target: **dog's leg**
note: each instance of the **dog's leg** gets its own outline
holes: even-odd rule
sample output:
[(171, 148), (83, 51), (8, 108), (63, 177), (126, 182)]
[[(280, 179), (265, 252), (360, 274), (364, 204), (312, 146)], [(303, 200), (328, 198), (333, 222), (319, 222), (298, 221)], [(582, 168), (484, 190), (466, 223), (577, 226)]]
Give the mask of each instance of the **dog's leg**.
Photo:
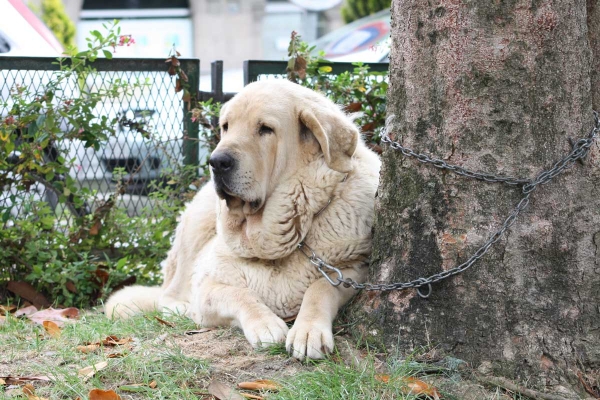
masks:
[(212, 181), (204, 185), (182, 214), (180, 222), (177, 228), (173, 245), (168, 254), (164, 271), (164, 281), (162, 294), (158, 302), (160, 307), (164, 311), (185, 314), (189, 308), (189, 303), (191, 299), (191, 282), (196, 259), (201, 250), (216, 234), (216, 209), (218, 199)]
[[(325, 278), (321, 278), (309, 286), (304, 296), (298, 316), (286, 339), (286, 350), (296, 358), (301, 360), (306, 357), (314, 359), (323, 358), (325, 354), (330, 353), (334, 347), (334, 342), (332, 330), (332, 324), (340, 307), (347, 303), (356, 293), (356, 289), (332, 286)], [(367, 268), (360, 268), (360, 270), (352, 269), (346, 269), (342, 270), (344, 277), (353, 279), (359, 282), (366, 280)]]
[(266, 306), (257, 294), (246, 288), (235, 287), (219, 283), (205, 276), (198, 288), (194, 288), (194, 298), (190, 315), (193, 320), (201, 326), (209, 327), (223, 325), (230, 325), (240, 327), (247, 339), (253, 347), (267, 347), (273, 344), (284, 342), (289, 329), (285, 322)]

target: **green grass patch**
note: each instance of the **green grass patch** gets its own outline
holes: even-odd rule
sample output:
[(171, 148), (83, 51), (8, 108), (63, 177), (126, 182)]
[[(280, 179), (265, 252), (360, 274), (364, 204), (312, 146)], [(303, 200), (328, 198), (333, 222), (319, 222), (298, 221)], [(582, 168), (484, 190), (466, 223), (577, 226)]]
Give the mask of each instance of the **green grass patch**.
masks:
[[(0, 327), (0, 375), (24, 376), (39, 375), (49, 376), (53, 381), (46, 383), (35, 383), (37, 395), (41, 397), (73, 399), (79, 397), (85, 399), (92, 388), (113, 389), (118, 393), (125, 394), (119, 387), (130, 385), (147, 385), (154, 381), (158, 384), (155, 389), (130, 387), (128, 393), (133, 398), (156, 399), (197, 399), (197, 394), (208, 380), (208, 364), (202, 360), (185, 356), (179, 347), (173, 345), (170, 338), (197, 327), (190, 319), (177, 316), (161, 317), (175, 324), (175, 328), (160, 324), (151, 313), (122, 321), (113, 321), (98, 313), (86, 313), (76, 322), (68, 323), (62, 328), (60, 338), (50, 337), (41, 326), (25, 319), (10, 317)], [(102, 346), (94, 352), (82, 353), (76, 346), (103, 341), (108, 335), (120, 338), (132, 338), (132, 342), (119, 346)], [(80, 369), (106, 361), (108, 365), (86, 381), (77, 373)], [(109, 354), (119, 354), (120, 358), (110, 358)], [(0, 398), (6, 397), (0, 388)]]

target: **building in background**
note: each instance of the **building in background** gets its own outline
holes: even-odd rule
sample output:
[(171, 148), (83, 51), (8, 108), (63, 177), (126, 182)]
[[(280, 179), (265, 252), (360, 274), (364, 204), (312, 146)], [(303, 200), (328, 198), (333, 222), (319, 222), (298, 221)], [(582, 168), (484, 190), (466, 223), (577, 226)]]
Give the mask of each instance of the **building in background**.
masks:
[[(340, 0), (294, 0), (290, 1), (272, 0), (63, 0), (67, 13), (76, 22), (78, 29), (78, 45), (85, 45), (85, 38), (90, 30), (97, 29), (105, 23), (119, 18), (122, 33), (133, 35), (137, 44), (129, 48), (119, 48), (116, 56), (139, 57), (165, 57), (174, 43), (183, 56), (200, 58), (202, 71), (208, 71), (212, 60), (223, 60), (226, 69), (241, 67), (243, 61), (249, 59), (271, 59), (280, 60), (286, 57), (290, 34), (294, 29), (307, 41), (312, 41), (343, 24), (340, 13)], [(33, 0), (34, 5), (42, 0)]]

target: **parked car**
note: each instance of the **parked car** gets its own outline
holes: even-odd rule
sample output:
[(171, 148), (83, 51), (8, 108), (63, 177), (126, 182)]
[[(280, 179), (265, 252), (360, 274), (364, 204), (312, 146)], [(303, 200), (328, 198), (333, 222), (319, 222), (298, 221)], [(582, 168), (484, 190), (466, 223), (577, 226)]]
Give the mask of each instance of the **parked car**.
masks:
[(383, 10), (376, 13), (353, 22), (325, 35), (311, 44), (315, 46), (315, 54), (320, 51), (324, 51), (324, 57), (328, 60), (338, 62), (389, 62), (389, 54), (391, 42), (391, 14), (390, 10)]
[(0, 56), (24, 56), (57, 57), (64, 51), (59, 42), (53, 34), (35, 14), (20, 0), (4, 0), (0, 2)]

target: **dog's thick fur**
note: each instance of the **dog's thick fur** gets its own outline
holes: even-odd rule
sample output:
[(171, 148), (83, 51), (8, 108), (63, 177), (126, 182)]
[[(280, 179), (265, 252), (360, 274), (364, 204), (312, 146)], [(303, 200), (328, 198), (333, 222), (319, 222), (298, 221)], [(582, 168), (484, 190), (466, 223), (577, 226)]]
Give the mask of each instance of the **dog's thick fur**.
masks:
[[(222, 138), (211, 159), (213, 165), (211, 182), (202, 188), (183, 213), (164, 270), (163, 288), (129, 287), (115, 293), (106, 303), (106, 315), (124, 317), (135, 312), (157, 308), (185, 313), (202, 326), (234, 325), (240, 327), (251, 344), (256, 346), (285, 341), (287, 349), (297, 358), (319, 358), (333, 349), (332, 322), (338, 311), (355, 293), (354, 288), (333, 287), (296, 247), (303, 240), (323, 259), (341, 269), (344, 276), (362, 282), (366, 277), (368, 260), (371, 250), (371, 231), (380, 163), (378, 156), (366, 147), (355, 124), (333, 103), (322, 95), (286, 80), (251, 83), (223, 107), (220, 118)], [(236, 163), (222, 174), (215, 167), (213, 160), (225, 154)], [(298, 315), (290, 331), (283, 319)]]

